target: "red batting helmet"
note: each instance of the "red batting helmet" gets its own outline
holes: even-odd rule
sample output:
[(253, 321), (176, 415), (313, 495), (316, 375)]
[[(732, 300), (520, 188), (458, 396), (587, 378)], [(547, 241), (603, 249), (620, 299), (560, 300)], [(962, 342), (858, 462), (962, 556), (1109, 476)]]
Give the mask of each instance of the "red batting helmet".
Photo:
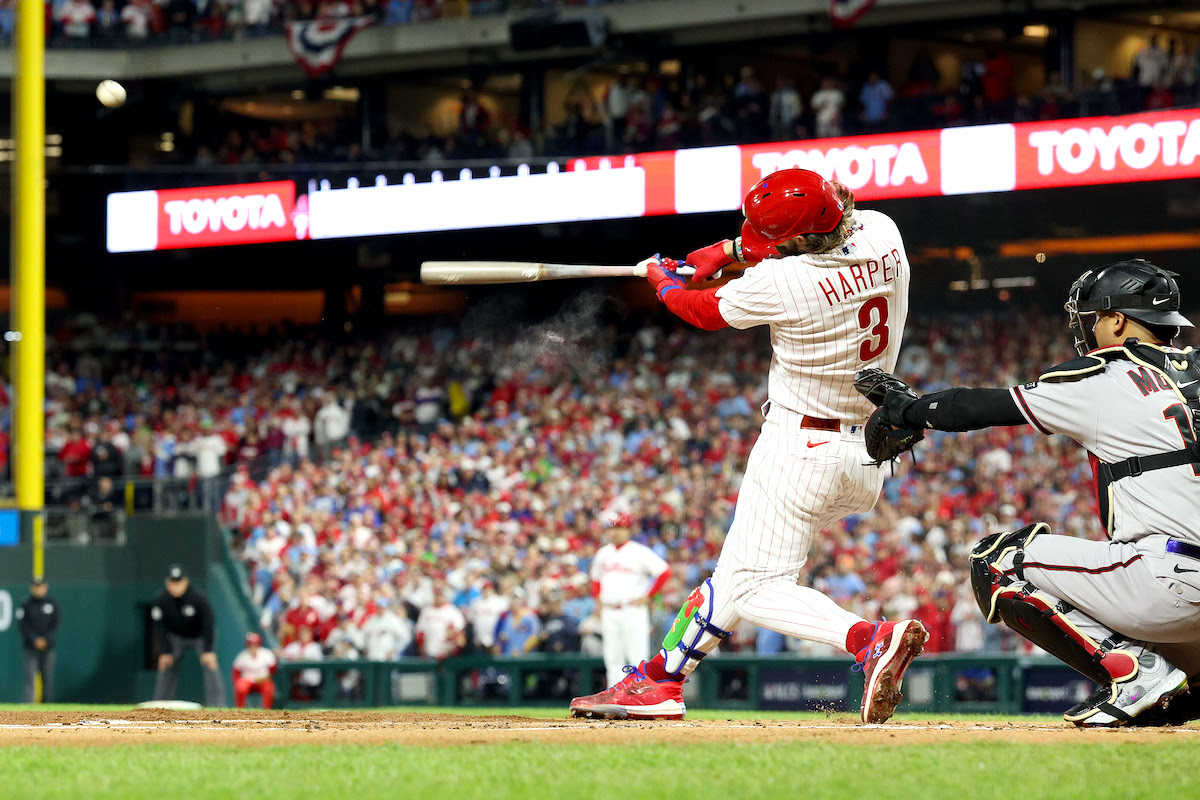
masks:
[(248, 646), (254, 645), (255, 646), (262, 646), (262, 636), (257, 633), (251, 632), (246, 634), (245, 639), (245, 644)]
[(840, 223), (844, 212), (844, 204), (832, 185), (817, 173), (809, 170), (794, 168), (778, 171), (764, 178), (746, 194), (742, 210), (746, 218), (741, 231), (743, 253), (750, 262), (778, 256), (775, 246), (801, 235), (832, 232)]

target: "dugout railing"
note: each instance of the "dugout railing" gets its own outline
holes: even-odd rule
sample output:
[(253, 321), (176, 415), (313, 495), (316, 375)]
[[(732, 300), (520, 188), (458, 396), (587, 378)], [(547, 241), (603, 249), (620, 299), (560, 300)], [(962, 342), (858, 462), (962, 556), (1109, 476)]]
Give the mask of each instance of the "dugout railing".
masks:
[[(414, 658), (391, 662), (343, 661), (281, 662), (276, 677), (278, 707), (297, 708), (383, 707), (420, 705), (485, 707), (564, 706), (572, 697), (601, 690), (606, 684), (603, 664), (598, 658), (573, 654), (533, 654), (519, 657), (466, 656), (439, 661)], [(1011, 713), (1057, 713), (1090, 695), (1095, 686), (1053, 658), (993, 654), (930, 654), (913, 663), (904, 680), (905, 710), (918, 712)], [(709, 659), (685, 686), (685, 700), (696, 708), (794, 711), (857, 712), (864, 680), (848, 659), (730, 654)]]

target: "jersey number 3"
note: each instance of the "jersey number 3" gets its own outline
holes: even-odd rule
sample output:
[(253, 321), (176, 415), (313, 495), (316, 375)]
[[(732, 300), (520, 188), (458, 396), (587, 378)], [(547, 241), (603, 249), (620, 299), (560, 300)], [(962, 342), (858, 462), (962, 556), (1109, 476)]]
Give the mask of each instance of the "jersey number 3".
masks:
[(887, 348), (890, 337), (890, 331), (887, 324), (889, 311), (887, 300), (882, 297), (876, 297), (869, 300), (860, 307), (857, 313), (857, 320), (861, 329), (868, 332), (871, 337), (861, 342), (859, 350), (859, 359), (864, 362), (872, 360), (882, 354)]

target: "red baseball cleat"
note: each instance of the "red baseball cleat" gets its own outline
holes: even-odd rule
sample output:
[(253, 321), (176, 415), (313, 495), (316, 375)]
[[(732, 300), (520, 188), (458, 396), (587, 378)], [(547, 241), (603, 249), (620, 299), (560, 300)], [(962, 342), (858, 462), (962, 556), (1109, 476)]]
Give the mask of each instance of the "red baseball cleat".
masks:
[(868, 647), (858, 653), (858, 666), (864, 673), (864, 692), (862, 704), (862, 719), (864, 723), (878, 724), (889, 720), (903, 696), (900, 690), (904, 672), (915, 657), (921, 654), (929, 635), (921, 623), (915, 620), (906, 620), (898, 622), (878, 622)]
[(682, 680), (655, 681), (644, 674), (645, 661), (637, 666), (625, 666), (627, 676), (609, 689), (593, 695), (573, 699), (570, 704), (571, 715), (577, 717), (612, 719), (683, 719), (686, 712), (682, 697)]

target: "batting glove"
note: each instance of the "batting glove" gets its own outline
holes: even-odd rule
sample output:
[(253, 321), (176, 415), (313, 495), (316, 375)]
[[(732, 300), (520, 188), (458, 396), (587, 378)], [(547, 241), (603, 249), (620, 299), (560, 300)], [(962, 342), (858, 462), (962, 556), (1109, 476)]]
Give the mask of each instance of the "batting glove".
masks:
[(659, 299), (665, 302), (666, 293), (675, 289), (685, 289), (686, 285), (683, 279), (674, 272), (680, 262), (670, 258), (662, 258), (657, 255), (643, 262), (646, 267), (646, 279), (652, 284)]
[(734, 263), (734, 259), (727, 255), (725, 251), (725, 244), (732, 244), (731, 240), (723, 240), (689, 253), (685, 261), (696, 269), (692, 277), (692, 283), (698, 283), (708, 279), (730, 264)]

